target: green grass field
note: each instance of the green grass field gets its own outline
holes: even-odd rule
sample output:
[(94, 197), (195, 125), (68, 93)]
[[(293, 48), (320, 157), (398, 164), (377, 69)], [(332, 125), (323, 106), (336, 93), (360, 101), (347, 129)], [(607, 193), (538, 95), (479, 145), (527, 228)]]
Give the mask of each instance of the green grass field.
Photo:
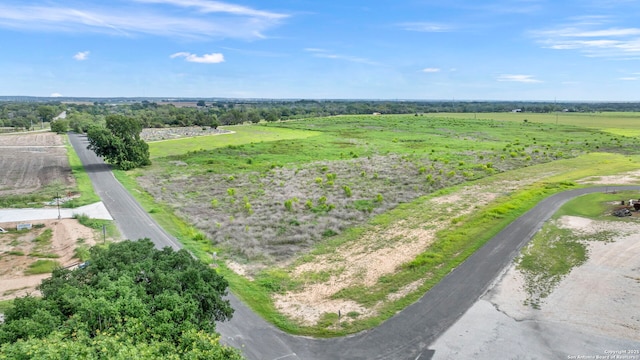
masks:
[(220, 128), (233, 131), (233, 134), (226, 134), (169, 140), (159, 141), (149, 143), (150, 154), (152, 159), (186, 154), (192, 152), (215, 149), (231, 145), (236, 146), (253, 143), (270, 142), (281, 140), (302, 139), (320, 135), (316, 132), (285, 129), (272, 127), (252, 126), (231, 126)]
[(553, 125), (566, 125), (599, 129), (618, 135), (635, 137), (640, 135), (640, 113), (634, 112), (611, 112), (589, 113), (572, 113), (568, 112), (546, 113), (528, 113), (479, 113), (475, 114), (463, 113), (451, 113), (425, 114), (426, 117), (449, 117), (457, 119), (487, 119), (503, 121), (522, 122), (542, 123)]
[[(261, 315), (288, 332), (318, 336), (333, 336), (356, 332), (377, 325), (415, 300), (511, 221), (549, 195), (577, 185), (575, 181), (591, 176), (609, 175), (640, 169), (640, 140), (633, 135), (640, 133), (639, 115), (634, 113), (557, 114), (444, 114), (330, 117), (260, 125), (233, 127), (234, 134), (150, 143), (154, 165), (146, 169), (117, 173), (118, 177), (161, 223), (204, 261), (211, 261), (211, 252), (216, 251), (220, 260), (229, 259), (262, 269), (250, 274), (255, 280), (251, 281), (230, 271), (221, 261), (220, 268), (230, 281), (233, 291)], [(333, 313), (326, 313), (314, 326), (303, 326), (279, 313), (273, 303), (273, 295), (303, 289), (306, 283), (320, 283), (342, 270), (338, 262), (333, 269), (299, 276), (294, 266), (316, 263), (320, 256), (337, 252), (346, 244), (358, 244), (371, 229), (382, 231), (402, 223), (418, 227), (436, 217), (451, 222), (450, 231), (437, 233), (437, 242), (370, 287), (352, 286), (333, 295), (335, 299), (351, 300), (367, 308), (376, 307), (376, 315), (342, 323), (337, 329)], [(478, 186), (498, 197), (467, 215), (449, 219), (436, 209), (425, 206), (432, 197), (456, 193), (469, 186)], [(388, 295), (415, 281), (423, 282), (415, 290), (394, 301), (388, 301)], [(517, 184), (508, 191), (503, 188), (505, 182)]]

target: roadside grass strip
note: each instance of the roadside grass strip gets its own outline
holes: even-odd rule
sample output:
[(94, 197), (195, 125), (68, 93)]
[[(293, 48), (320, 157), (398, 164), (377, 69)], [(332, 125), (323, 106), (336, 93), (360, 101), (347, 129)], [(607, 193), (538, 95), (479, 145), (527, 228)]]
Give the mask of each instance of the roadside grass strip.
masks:
[(75, 177), (76, 181), (77, 190), (81, 197), (69, 200), (60, 206), (73, 208), (95, 203), (101, 201), (100, 197), (96, 194), (91, 181), (83, 166), (81, 161), (70, 143), (67, 135), (64, 135), (64, 139), (70, 166), (74, 177)]

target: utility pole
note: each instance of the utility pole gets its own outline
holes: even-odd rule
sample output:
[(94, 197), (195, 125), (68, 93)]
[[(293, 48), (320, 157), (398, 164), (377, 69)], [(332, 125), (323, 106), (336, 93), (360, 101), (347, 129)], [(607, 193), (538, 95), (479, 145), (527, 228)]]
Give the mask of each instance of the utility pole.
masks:
[(60, 203), (59, 192), (57, 192), (56, 195), (57, 202), (58, 216), (58, 220), (62, 219), (61, 218), (60, 207)]

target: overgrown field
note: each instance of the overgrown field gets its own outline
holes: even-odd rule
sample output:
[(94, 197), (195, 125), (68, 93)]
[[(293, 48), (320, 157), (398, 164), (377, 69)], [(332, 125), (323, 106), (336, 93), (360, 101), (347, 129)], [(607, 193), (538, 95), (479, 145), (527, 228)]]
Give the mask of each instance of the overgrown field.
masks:
[[(247, 142), (247, 136), (240, 137), (235, 145), (233, 135), (199, 137), (197, 149), (188, 139), (150, 144), (154, 166), (118, 176), (133, 188), (128, 176), (134, 176), (145, 192), (133, 191), (150, 212), (202, 258), (205, 253), (216, 251), (232, 270), (219, 261), (220, 269), (229, 279), (233, 290), (255, 310), (287, 332), (330, 337), (373, 327), (413, 302), (505, 226), (545, 197), (573, 186), (586, 177), (617, 174), (638, 169), (638, 139), (605, 130), (608, 120), (599, 128), (559, 124), (547, 121), (456, 119), (449, 117), (401, 115), (393, 116), (345, 116), (230, 128), (239, 133), (275, 131), (284, 134), (291, 130), (298, 132), (285, 140)], [(190, 150), (160, 158), (168, 144)], [(620, 121), (631, 134), (635, 123)], [(193, 226), (171, 219), (173, 212)]]
[[(614, 135), (594, 129), (542, 123), (421, 117), (417, 116), (345, 116), (284, 123), (253, 128), (270, 130), (274, 126), (284, 129), (315, 131), (316, 136), (275, 141), (256, 141), (240, 145), (227, 144), (232, 135), (209, 137), (210, 145), (224, 139), (223, 146), (155, 159), (155, 165), (137, 179), (158, 201), (171, 205), (179, 215), (191, 222), (218, 246), (224, 248), (239, 261), (257, 261), (267, 264), (283, 261), (308, 250), (323, 239), (335, 235), (380, 213), (433, 191), (506, 171), (592, 152), (611, 152), (634, 153), (640, 144), (637, 139)], [(167, 143), (151, 143), (152, 155)], [(171, 140), (172, 145), (190, 144), (193, 140)]]

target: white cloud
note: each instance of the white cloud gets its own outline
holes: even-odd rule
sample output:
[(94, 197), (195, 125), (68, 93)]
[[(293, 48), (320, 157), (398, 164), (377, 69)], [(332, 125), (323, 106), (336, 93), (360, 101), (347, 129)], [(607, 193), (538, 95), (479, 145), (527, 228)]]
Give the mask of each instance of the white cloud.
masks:
[(640, 58), (640, 28), (636, 27), (609, 26), (609, 23), (616, 20), (601, 16), (597, 17), (586, 17), (578, 18), (571, 23), (559, 26), (553, 29), (535, 31), (530, 34), (544, 47), (556, 50), (571, 50), (578, 51), (587, 57), (600, 57), (626, 59), (635, 59)]
[(264, 18), (279, 19), (288, 17), (288, 15), (272, 12), (257, 10), (248, 7), (226, 3), (225, 2), (201, 0), (135, 0), (137, 2), (144, 3), (168, 4), (183, 7), (193, 7), (204, 13), (227, 13), (235, 15), (247, 16)]
[(441, 71), (441, 69), (439, 68), (425, 68), (421, 70), (421, 72), (428, 73), (436, 73)]
[(640, 78), (636, 77), (623, 77), (619, 78), (619, 80), (626, 81), (635, 81), (640, 80)]
[(59, 93), (54, 93), (50, 94), (50, 97), (62, 97), (63, 95)]
[(453, 30), (453, 27), (449, 25), (437, 23), (427, 22), (406, 22), (398, 24), (398, 26), (405, 30), (409, 31), (424, 32), (448, 32)]
[(224, 58), (223, 54), (219, 53), (203, 54), (205, 55), (200, 56), (186, 52), (179, 52), (171, 55), (170, 54), (170, 58), (184, 57), (186, 61), (190, 62), (211, 64), (220, 63), (224, 62)]
[[(81, 8), (67, 7), (59, 5), (34, 6), (9, 4), (0, 4), (0, 28), (7, 28), (31, 31), (52, 32), (52, 31), (77, 33), (96, 32), (129, 37), (142, 34), (169, 37), (202, 39), (219, 38), (238, 38), (249, 39), (264, 38), (263, 32), (276, 26), (289, 15), (252, 9), (247, 7), (218, 2), (199, 0), (140, 0), (135, 4), (130, 4), (125, 7), (101, 7), (94, 5), (85, 5)], [(169, 8), (165, 5), (184, 8), (179, 10)], [(160, 4), (166, 6), (158, 6), (153, 4)]]
[(538, 83), (542, 82), (542, 81), (535, 79), (532, 75), (512, 74), (503, 74), (498, 76), (497, 80), (503, 82), (511, 82), (532, 83)]
[(75, 60), (82, 61), (87, 60), (90, 53), (89, 51), (83, 51), (75, 54), (73, 57)]
[(314, 57), (331, 59), (338, 60), (342, 60), (350, 62), (366, 64), (371, 65), (380, 65), (380, 64), (371, 60), (364, 58), (349, 55), (337, 54), (332, 52), (328, 50), (317, 48), (305, 48), (304, 50), (313, 54)]

